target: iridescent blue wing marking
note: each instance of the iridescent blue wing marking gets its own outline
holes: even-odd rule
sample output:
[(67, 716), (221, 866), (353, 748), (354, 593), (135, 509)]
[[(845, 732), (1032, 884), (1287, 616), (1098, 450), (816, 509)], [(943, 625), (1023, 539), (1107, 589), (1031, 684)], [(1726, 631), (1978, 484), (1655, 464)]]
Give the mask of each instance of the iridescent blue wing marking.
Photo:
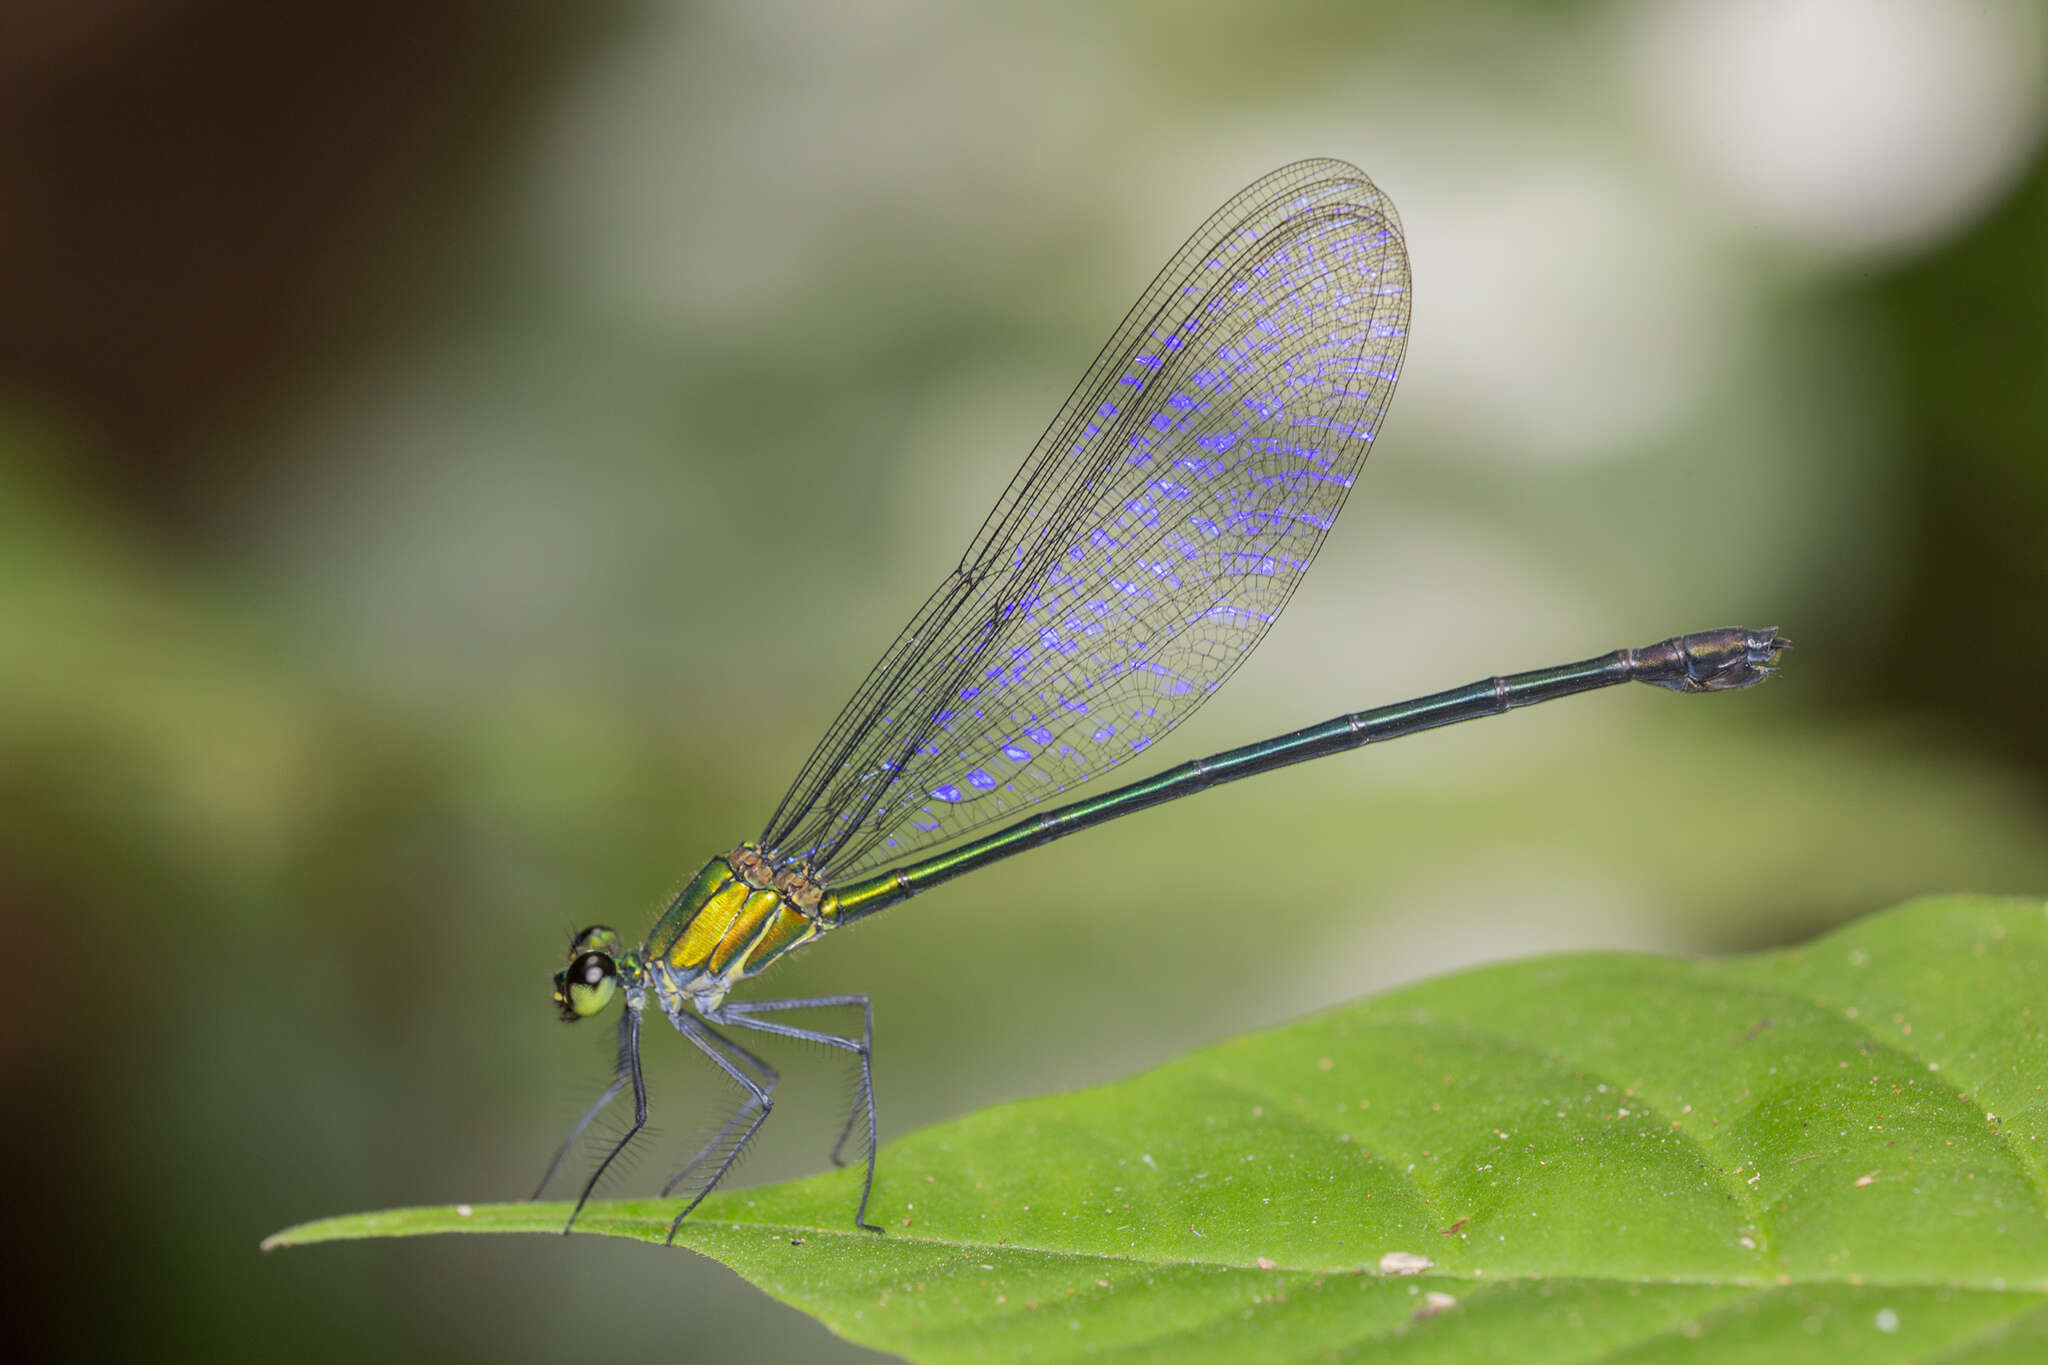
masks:
[(1393, 206), (1360, 171), (1339, 161), (1311, 160), (1281, 168), (1232, 198), (1174, 255), (1119, 326), (1013, 479), (963, 557), (863, 682), (799, 773), (760, 841), (777, 861), (807, 860), (830, 884), (871, 871), (1066, 791), (1145, 749), (1197, 709), (1255, 648), (1299, 584), (1340, 510), (1390, 403), (1405, 345), (1410, 303), (1406, 250)]

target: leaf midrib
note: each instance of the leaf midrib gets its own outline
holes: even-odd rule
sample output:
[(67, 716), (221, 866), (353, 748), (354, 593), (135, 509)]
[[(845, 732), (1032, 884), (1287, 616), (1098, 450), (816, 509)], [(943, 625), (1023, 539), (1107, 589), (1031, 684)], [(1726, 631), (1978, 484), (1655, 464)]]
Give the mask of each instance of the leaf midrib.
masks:
[[(1024, 1242), (932, 1237), (895, 1231), (878, 1240), (875, 1234), (802, 1223), (703, 1218), (684, 1228), (749, 1236), (798, 1237), (860, 1247), (889, 1245), (1084, 1261), (1157, 1270), (1180, 1267), (1280, 1275), (1355, 1276), (1380, 1275), (1370, 1266), (1276, 1264), (1270, 1271), (1253, 1264), (1204, 1257), (1135, 1255)], [(1954, 1278), (1860, 1274), (1769, 1275), (1542, 1273), (1517, 1272), (1488, 1275), (1484, 1269), (1460, 1270), (1436, 1266), (1419, 1275), (1382, 1277), (1422, 1284), (1437, 1280), (1489, 1284), (1517, 1283), (1619, 1285), (1670, 1285), (1745, 1289), (1810, 1285), (2048, 1295), (2048, 1277), (2017, 1281), (1996, 1276)], [(442, 1235), (562, 1235), (553, 1213), (527, 1227), (476, 1221), (475, 1216), (494, 1206), (476, 1206), (470, 1215), (458, 1215), (452, 1207), (389, 1211), (387, 1215), (402, 1226), (375, 1232), (294, 1240), (292, 1234), (321, 1227), (319, 1222), (285, 1230), (265, 1241), (268, 1247), (287, 1248), (341, 1240), (379, 1240), (395, 1236)], [(576, 1237), (609, 1236), (658, 1244), (667, 1234), (668, 1220), (596, 1205), (585, 1210), (586, 1221), (611, 1221), (612, 1230), (578, 1230)], [(427, 1215), (438, 1221), (427, 1227), (402, 1227), (406, 1214)], [(675, 1245), (709, 1256), (689, 1239)], [(646, 1228), (644, 1236), (630, 1229), (636, 1224)], [(524, 1205), (495, 1206), (517, 1210)]]
[[(2048, 1277), (2019, 1282), (1989, 1276), (1984, 1281), (1875, 1275), (1813, 1275), (1721, 1276), (1694, 1274), (1628, 1276), (1617, 1274), (1561, 1273), (1554, 1275), (1519, 1273), (1487, 1274), (1483, 1269), (1459, 1270), (1436, 1266), (1416, 1276), (1385, 1275), (1381, 1278), (1426, 1283), (1438, 1279), (1464, 1282), (1623, 1285), (1672, 1285), (1727, 1288), (1781, 1288), (1805, 1285), (1835, 1285), (1884, 1289), (1942, 1289), (1992, 1293), (2048, 1294)], [(1380, 1274), (1367, 1267), (1275, 1264), (1271, 1271), (1257, 1265), (1184, 1256), (1156, 1257), (1015, 1242), (994, 1242), (888, 1233), (890, 1243), (981, 1252), (1016, 1253), (1163, 1269), (1186, 1267), (1258, 1273), (1334, 1276)], [(695, 1226), (731, 1231), (802, 1235), (807, 1240), (826, 1238), (846, 1244), (875, 1245), (875, 1235), (799, 1224), (705, 1220)], [(658, 1225), (665, 1236), (666, 1223)], [(651, 1230), (658, 1220), (648, 1220)]]

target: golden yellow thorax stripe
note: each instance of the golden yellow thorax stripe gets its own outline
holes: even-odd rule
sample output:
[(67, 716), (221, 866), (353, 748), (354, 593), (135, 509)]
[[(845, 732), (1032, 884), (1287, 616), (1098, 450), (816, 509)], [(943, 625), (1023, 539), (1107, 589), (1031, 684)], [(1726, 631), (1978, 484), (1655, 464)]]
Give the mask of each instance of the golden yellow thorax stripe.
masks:
[(736, 880), (728, 883), (711, 896), (691, 920), (670, 958), (673, 965), (687, 969), (699, 968), (724, 938), (754, 892), (742, 882)]

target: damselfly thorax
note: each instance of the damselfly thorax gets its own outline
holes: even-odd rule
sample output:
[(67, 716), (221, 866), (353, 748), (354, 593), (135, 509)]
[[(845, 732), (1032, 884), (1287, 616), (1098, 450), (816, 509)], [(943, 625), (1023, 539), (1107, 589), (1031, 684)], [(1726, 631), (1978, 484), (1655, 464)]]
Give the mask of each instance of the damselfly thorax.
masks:
[(709, 860), (676, 897), (650, 932), (641, 953), (664, 1009), (686, 997), (700, 1010), (716, 1009), (735, 983), (760, 972), (784, 954), (819, 937), (840, 922), (840, 905), (803, 867), (774, 868), (753, 843), (744, 845)]

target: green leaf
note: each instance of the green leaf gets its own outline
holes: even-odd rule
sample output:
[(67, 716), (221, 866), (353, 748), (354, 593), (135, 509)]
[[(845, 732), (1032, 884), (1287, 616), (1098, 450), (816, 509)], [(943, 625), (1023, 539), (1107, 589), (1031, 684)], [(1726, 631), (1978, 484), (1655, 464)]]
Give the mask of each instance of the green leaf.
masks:
[[(884, 1149), (874, 1206), (885, 1236), (853, 1230), (854, 1171), (717, 1196), (684, 1225), (682, 1240), (851, 1339), (922, 1361), (1111, 1358), (1238, 1361), (1337, 1358), (1583, 1360), (2033, 1360), (2048, 1358), (2048, 905), (1952, 897), (1909, 904), (1790, 951), (1710, 963), (1596, 953), (1531, 960), (1441, 978), (1218, 1046), (1110, 1087), (995, 1108), (913, 1134)], [(315, 1222), (277, 1234), (265, 1246), (443, 1232), (559, 1231), (567, 1208), (550, 1204), (403, 1210)], [(622, 1201), (592, 1206), (578, 1230), (661, 1242), (675, 1203)]]

